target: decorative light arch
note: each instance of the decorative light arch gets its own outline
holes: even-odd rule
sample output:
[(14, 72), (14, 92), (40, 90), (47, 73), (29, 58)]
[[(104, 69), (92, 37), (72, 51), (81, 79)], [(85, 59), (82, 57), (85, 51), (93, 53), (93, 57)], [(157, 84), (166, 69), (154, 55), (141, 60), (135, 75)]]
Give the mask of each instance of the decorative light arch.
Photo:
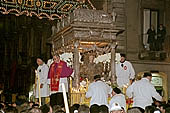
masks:
[(90, 9), (95, 9), (95, 8), (91, 2), (90, 0), (1, 0), (0, 3), (0, 13), (7, 15), (8, 14), (14, 14), (17, 16), (23, 15), (30, 16), (30, 17), (35, 16), (39, 18), (40, 19), (47, 18), (50, 20), (59, 19), (59, 20), (63, 18), (63, 17), (67, 15), (75, 9), (82, 7)]

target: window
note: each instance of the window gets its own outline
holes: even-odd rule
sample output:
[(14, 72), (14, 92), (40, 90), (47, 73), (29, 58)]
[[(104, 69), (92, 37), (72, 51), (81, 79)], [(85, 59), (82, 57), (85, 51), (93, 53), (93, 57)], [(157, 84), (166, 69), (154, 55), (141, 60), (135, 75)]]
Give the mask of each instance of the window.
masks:
[(159, 11), (157, 10), (148, 9), (144, 9), (143, 12), (143, 41), (142, 39), (143, 43), (144, 49), (149, 50), (148, 38), (147, 33), (148, 29), (152, 27), (150, 26), (153, 25), (155, 29), (156, 33), (157, 32), (157, 28), (159, 24), (158, 22), (160, 21), (158, 21), (159, 17)]

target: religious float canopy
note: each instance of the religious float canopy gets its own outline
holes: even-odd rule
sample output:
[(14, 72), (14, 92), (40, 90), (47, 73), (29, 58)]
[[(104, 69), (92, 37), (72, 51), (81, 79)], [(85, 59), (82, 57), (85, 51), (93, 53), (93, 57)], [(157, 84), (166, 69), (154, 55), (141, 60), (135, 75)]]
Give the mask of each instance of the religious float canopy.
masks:
[(0, 13), (5, 14), (14, 14), (17, 16), (24, 15), (32, 17), (32, 16), (36, 16), (40, 19), (45, 18), (47, 18), (51, 20), (58, 19), (60, 19), (66, 16), (75, 9), (82, 7), (86, 8), (95, 9), (90, 0), (0, 0)]
[(76, 84), (79, 84), (79, 72), (80, 68), (79, 59), (79, 53), (82, 53), (90, 51), (96, 52), (97, 54), (101, 54), (109, 52), (111, 52), (111, 69), (112, 81), (115, 82), (115, 67), (114, 69), (115, 61), (115, 48), (117, 47), (116, 40), (117, 35), (123, 31), (119, 29), (116, 29), (115, 22), (113, 21), (113, 17), (107, 13), (103, 11), (97, 10), (81, 9), (77, 9), (67, 16), (67, 17), (62, 19), (61, 22), (57, 23), (57, 26), (54, 31), (57, 31), (51, 36), (50, 41), (52, 42), (53, 48), (53, 52), (61, 53), (62, 52), (73, 52), (74, 56), (73, 63), (74, 71), (75, 69)]

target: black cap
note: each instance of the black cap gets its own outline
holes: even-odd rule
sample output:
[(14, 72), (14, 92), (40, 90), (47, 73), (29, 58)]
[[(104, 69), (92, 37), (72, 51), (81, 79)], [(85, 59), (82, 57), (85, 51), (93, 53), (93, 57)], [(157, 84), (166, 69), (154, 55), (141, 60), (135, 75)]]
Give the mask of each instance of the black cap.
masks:
[(122, 57), (126, 57), (127, 56), (123, 53), (120, 53), (121, 58)]
[(152, 74), (149, 72), (145, 72), (143, 76), (144, 77), (146, 77), (151, 76), (152, 78)]
[(40, 59), (44, 62), (48, 61), (47, 60), (46, 54), (42, 54), (38, 56), (37, 59)]
[(40, 60), (44, 61), (44, 58), (42, 56), (38, 56), (37, 59), (42, 59)]
[(94, 80), (100, 79), (102, 77), (99, 75), (95, 75), (94, 78)]
[(113, 88), (113, 90), (116, 94), (120, 94), (121, 92), (122, 91), (118, 88), (117, 87)]

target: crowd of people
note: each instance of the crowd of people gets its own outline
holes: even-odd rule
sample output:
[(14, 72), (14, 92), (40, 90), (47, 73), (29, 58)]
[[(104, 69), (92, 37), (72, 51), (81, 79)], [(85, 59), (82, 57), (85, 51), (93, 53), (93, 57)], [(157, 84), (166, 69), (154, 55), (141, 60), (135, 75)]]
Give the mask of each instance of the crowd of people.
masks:
[[(154, 101), (156, 102), (151, 105), (147, 106), (143, 109), (139, 107), (133, 107), (126, 110), (125, 111), (124, 107), (120, 107), (123, 106), (117, 102), (119, 101), (115, 101), (110, 108), (106, 105), (102, 105), (94, 104), (89, 107), (89, 106), (85, 104), (79, 105), (81, 104), (75, 104), (69, 107), (69, 112), (72, 113), (170, 113), (170, 103), (166, 103), (168, 104), (158, 101)], [(65, 108), (66, 107), (62, 107), (59, 105), (55, 105), (51, 106), (50, 103), (39, 106), (39, 104), (32, 102), (25, 102), (20, 105), (18, 105), (15, 103), (8, 103), (0, 102), (0, 113), (66, 113)]]
[[(75, 104), (72, 106), (70, 106), (70, 113), (170, 113), (170, 103), (165, 103), (161, 95), (157, 92), (155, 88), (151, 83), (152, 78), (152, 74), (149, 72), (144, 73), (142, 80), (135, 81), (135, 73), (134, 69), (132, 65), (129, 61), (126, 61), (126, 54), (121, 54), (120, 62), (116, 63), (116, 67), (117, 87), (111, 87), (101, 79), (101, 75), (95, 75), (92, 82), (90, 83), (87, 91), (85, 95), (86, 98), (90, 98), (90, 106), (84, 105)], [(66, 62), (60, 60), (60, 56), (56, 53), (48, 65), (44, 63), (43, 58), (39, 57), (38, 56), (37, 61), (38, 67), (36, 72), (35, 93), (35, 98), (38, 100), (35, 102), (25, 102), (21, 104), (9, 103), (8, 104), (3, 102), (0, 103), (0, 112), (3, 113), (66, 113), (63, 97), (63, 92), (61, 84), (65, 84), (67, 95), (68, 93), (68, 83), (67, 78), (72, 76), (74, 72), (73, 69), (67, 66)], [(127, 107), (127, 100), (133, 99), (133, 103), (132, 107)], [(46, 105), (45, 98), (50, 96), (50, 102)], [(123, 93), (122, 90), (125, 86), (127, 91)], [(108, 104), (108, 100), (109, 96), (111, 99)]]

